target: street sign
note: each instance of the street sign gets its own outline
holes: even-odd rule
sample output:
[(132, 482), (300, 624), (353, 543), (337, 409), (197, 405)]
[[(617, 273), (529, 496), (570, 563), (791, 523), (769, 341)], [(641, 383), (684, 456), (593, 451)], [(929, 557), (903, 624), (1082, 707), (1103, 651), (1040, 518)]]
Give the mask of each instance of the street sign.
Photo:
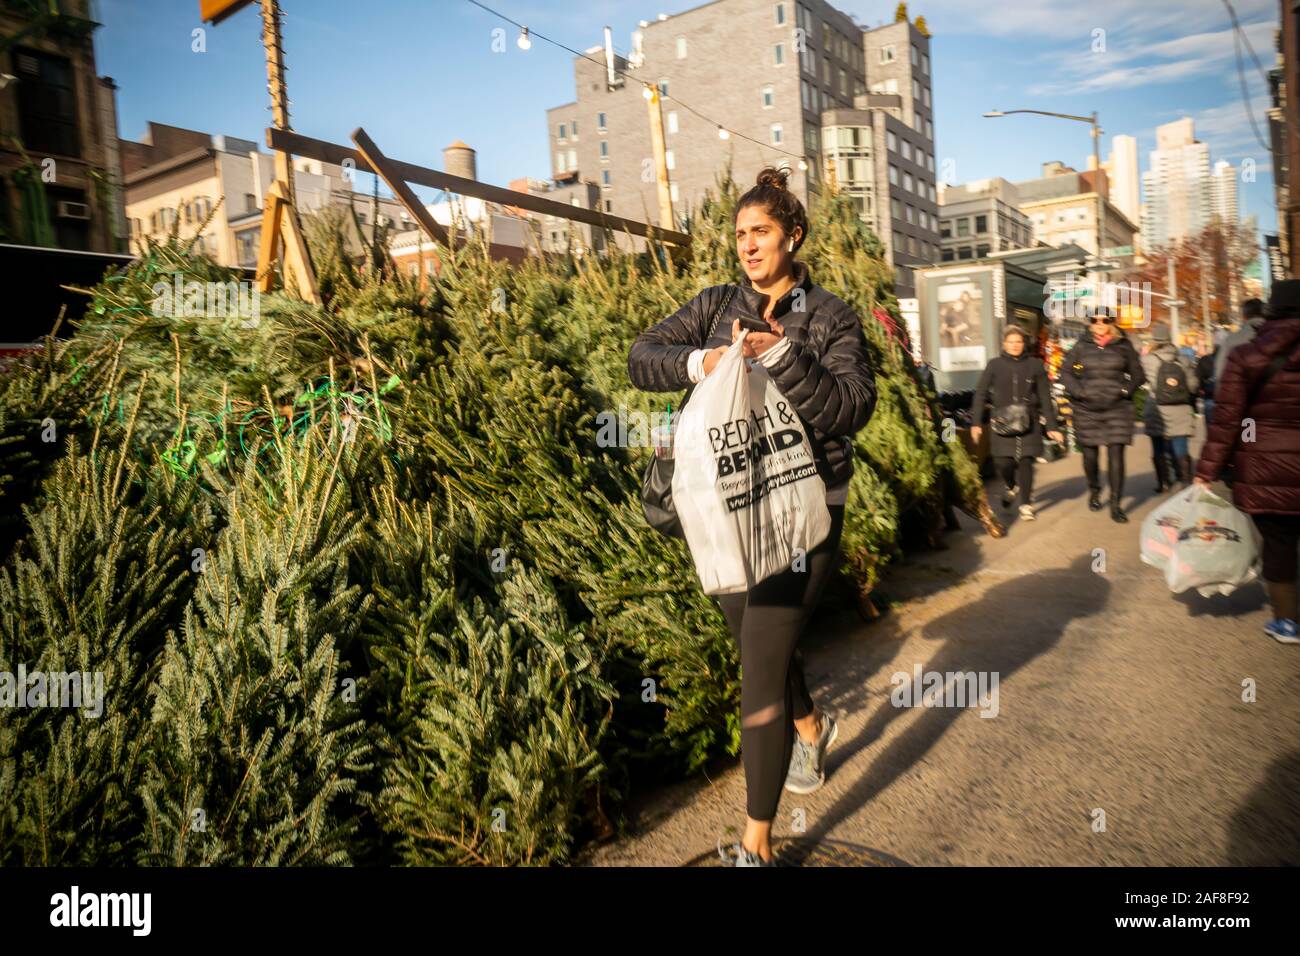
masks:
[(1062, 289), (1053, 290), (1051, 294), (1051, 299), (1056, 300), (1062, 300), (1070, 298), (1082, 298), (1091, 296), (1093, 291), (1089, 288), (1072, 286)]
[(1108, 247), (1103, 250), (1103, 256), (1107, 257), (1116, 256), (1129, 256), (1134, 254), (1134, 247), (1130, 245), (1115, 247)]

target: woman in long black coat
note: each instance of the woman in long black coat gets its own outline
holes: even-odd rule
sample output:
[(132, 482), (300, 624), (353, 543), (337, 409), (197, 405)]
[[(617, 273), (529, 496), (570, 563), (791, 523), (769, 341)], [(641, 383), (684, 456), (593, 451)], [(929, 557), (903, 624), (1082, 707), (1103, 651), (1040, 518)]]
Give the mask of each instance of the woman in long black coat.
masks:
[(976, 387), (972, 403), (972, 439), (978, 444), (984, 421), (992, 416), (993, 410), (1023, 400), (1029, 407), (1029, 430), (1022, 435), (1002, 435), (990, 430), (990, 455), (1005, 484), (1002, 500), (1003, 508), (1010, 508), (1014, 491), (1019, 490), (1019, 515), (1028, 521), (1036, 518), (1031, 503), (1035, 459), (1043, 452), (1043, 433), (1057, 441), (1062, 441), (1045, 367), (1041, 359), (1031, 354), (1029, 334), (1013, 324), (1004, 331), (1002, 353), (990, 361)]
[(1119, 523), (1129, 520), (1120, 505), (1125, 477), (1124, 460), (1125, 447), (1132, 442), (1135, 420), (1132, 395), (1147, 382), (1139, 354), (1117, 325), (1115, 316), (1106, 308), (1097, 308), (1092, 314), (1089, 330), (1066, 355), (1062, 363), (1060, 376), (1071, 402), (1076, 438), (1082, 450), (1085, 475), (1089, 489), (1089, 508), (1095, 511), (1101, 509), (1099, 471), (1100, 446), (1106, 446), (1111, 518)]

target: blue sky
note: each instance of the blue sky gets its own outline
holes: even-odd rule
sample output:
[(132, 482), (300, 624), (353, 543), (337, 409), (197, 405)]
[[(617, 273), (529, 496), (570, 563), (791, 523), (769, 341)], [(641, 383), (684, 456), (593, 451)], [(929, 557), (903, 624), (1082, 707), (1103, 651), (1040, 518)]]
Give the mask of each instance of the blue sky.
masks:
[[(1156, 125), (1186, 116), (1194, 117), (1198, 138), (1210, 144), (1211, 160), (1255, 161), (1256, 181), (1238, 183), (1241, 215), (1257, 214), (1264, 232), (1276, 228), (1270, 155), (1252, 132), (1235, 62), (1229, 16), (1222, 0), (1014, 0), (928, 0), (910, 5), (912, 15), (924, 14), (931, 30), (937, 160), (955, 162), (955, 182), (1001, 175), (1012, 180), (1036, 177), (1042, 162), (1057, 159), (1084, 169), (1091, 149), (1087, 125), (1035, 116), (983, 119), (985, 110), (1028, 108), (1083, 114), (1098, 110), (1105, 133), (1103, 159), (1113, 133), (1137, 136), (1140, 166), (1146, 168)], [(464, 0), (282, 0), (292, 124), (304, 134), (346, 144), (353, 129), (363, 124), (388, 155), (438, 168), (442, 147), (459, 137), (477, 148), (479, 179), (501, 185), (516, 177), (550, 175), (544, 110), (574, 99), (570, 53), (538, 40), (526, 53), (514, 45), (515, 30)], [(197, 0), (100, 0), (101, 29), (96, 36), (100, 72), (118, 81), (119, 135), (138, 139), (149, 120), (261, 141), (270, 117), (256, 6), (205, 32), (206, 52), (193, 52), (192, 31), (199, 26)], [(638, 21), (695, 7), (699, 0), (586, 0), (582, 5), (538, 0), (485, 0), (506, 15), (579, 51), (602, 42), (602, 26), (612, 26), (617, 49), (625, 50)], [(1273, 66), (1277, 0), (1233, 0), (1237, 14), (1265, 70)], [(1267, 143), (1267, 86), (1243, 50), (1247, 91), (1261, 138)], [(835, 5), (868, 27), (892, 18), (895, 2), (841, 0)], [(492, 30), (504, 26), (511, 32), (505, 53), (492, 53)], [(1096, 37), (1104, 37), (1104, 51), (1094, 51)], [(709, 116), (708, 103), (690, 104)]]

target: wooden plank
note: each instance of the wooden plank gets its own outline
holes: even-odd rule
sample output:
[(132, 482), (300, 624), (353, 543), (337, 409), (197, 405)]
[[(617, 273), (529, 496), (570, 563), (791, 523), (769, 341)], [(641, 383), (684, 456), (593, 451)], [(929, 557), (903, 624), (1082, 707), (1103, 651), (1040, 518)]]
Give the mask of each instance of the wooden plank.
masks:
[[(412, 183), (571, 220), (683, 246), (690, 244), (690, 235), (594, 210), (587, 209), (448, 174), (392, 159), (386, 159), (392, 173), (408, 183)], [(354, 149), (305, 136), (291, 131), (267, 128), (266, 141), (269, 148), (340, 165), (349, 159), (356, 169), (363, 172), (375, 172), (362, 154)]]
[(446, 244), (450, 242), (447, 230), (437, 223), (407, 184), (401, 174), (392, 169), (387, 159), (362, 128), (357, 128), (351, 137), (369, 168), (382, 178), (406, 209), (430, 237)]
[(274, 265), (279, 255), (279, 245), (281, 236), (280, 217), (282, 201), (277, 191), (272, 187), (267, 193), (264, 200), (257, 271), (257, 281), (259, 292), (266, 293), (271, 291), (274, 277)]

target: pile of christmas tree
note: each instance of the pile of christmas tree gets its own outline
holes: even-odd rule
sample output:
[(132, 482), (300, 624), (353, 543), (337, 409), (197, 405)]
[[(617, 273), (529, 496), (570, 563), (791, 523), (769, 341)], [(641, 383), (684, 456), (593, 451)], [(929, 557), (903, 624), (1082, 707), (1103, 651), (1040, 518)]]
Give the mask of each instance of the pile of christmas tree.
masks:
[[(181, 293), (235, 282), (236, 277), (173, 238), (95, 288), (85, 322), (0, 377), (0, 675), (29, 675), (0, 686), (0, 863), (128, 864), (563, 863), (583, 841), (618, 828), (629, 792), (739, 750), (739, 656), (716, 604), (700, 593), (686, 547), (650, 531), (640, 511), (639, 483), (649, 450), (601, 441), (611, 419), (658, 411), (681, 397), (637, 392), (626, 379), (626, 354), (634, 336), (707, 286), (739, 275), (730, 234), (736, 188), (727, 178), (693, 218), (693, 250), (508, 264), (489, 259), (480, 243), (454, 248), (431, 287), (383, 268), (358, 272), (318, 226), (312, 243), (327, 297), (323, 308), (281, 293), (262, 296), (256, 316), (182, 308)], [(934, 532), (951, 504), (986, 515), (974, 466), (945, 428), (886, 318), (897, 315), (880, 246), (845, 201), (833, 195), (816, 207), (805, 255), (815, 278), (862, 315), (881, 397), (873, 420), (855, 439), (857, 461), (842, 548), (845, 580), (858, 595), (869, 595), (909, 519)], [(160, 309), (160, 288), (178, 292)]]

